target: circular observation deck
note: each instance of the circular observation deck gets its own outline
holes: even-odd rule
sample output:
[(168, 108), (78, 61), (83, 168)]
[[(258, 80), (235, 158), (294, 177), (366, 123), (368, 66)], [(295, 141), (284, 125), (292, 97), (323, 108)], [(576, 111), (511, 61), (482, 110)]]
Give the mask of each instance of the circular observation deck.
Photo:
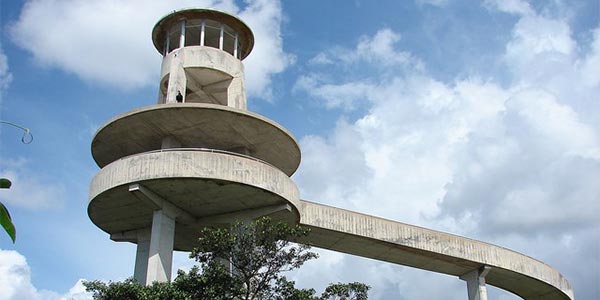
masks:
[(166, 137), (170, 137), (176, 140), (179, 144), (178, 148), (207, 148), (238, 153), (259, 159), (268, 163), (290, 176), (294, 173), (300, 164), (301, 154), (298, 144), (291, 134), (280, 125), (260, 115), (243, 110), (220, 105), (201, 103), (173, 103), (171, 104), (160, 104), (136, 109), (113, 118), (98, 130), (92, 141), (92, 154), (98, 165), (102, 168), (112, 162), (127, 156), (161, 149), (161, 142)]
[(160, 150), (159, 151), (130, 156), (116, 161), (106, 166), (93, 178), (90, 188), (88, 215), (94, 224), (111, 235), (117, 235), (152, 226), (153, 213), (156, 209), (151, 202), (132, 191), (132, 185), (141, 185), (156, 197), (167, 201), (169, 206), (185, 212), (186, 218), (176, 218), (174, 250), (190, 251), (195, 244), (200, 229), (206, 226), (222, 226), (236, 219), (236, 214), (258, 210), (276, 220), (294, 224), (299, 223), (299, 192), (295, 184), (286, 174), (266, 163), (243, 156), (205, 151)]
[(164, 56), (176, 49), (191, 46), (204, 46), (216, 48), (227, 52), (241, 60), (248, 56), (252, 50), (254, 43), (254, 37), (252, 31), (242, 20), (228, 13), (212, 9), (191, 8), (189, 9), (175, 10), (158, 21), (154, 27), (152, 33), (152, 38), (154, 45), (158, 52)]

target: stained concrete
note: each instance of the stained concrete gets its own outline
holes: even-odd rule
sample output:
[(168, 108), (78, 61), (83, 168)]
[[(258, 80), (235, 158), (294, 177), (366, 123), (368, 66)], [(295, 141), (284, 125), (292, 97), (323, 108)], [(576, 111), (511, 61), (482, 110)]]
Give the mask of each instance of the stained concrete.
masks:
[(298, 223), (299, 192), (293, 181), (284, 173), (271, 165), (248, 158), (220, 153), (196, 151), (178, 151), (177, 150), (136, 155), (118, 160), (106, 166), (96, 174), (91, 183), (88, 210), (89, 217), (96, 225), (119, 240), (136, 242), (135, 237), (123, 233), (151, 227), (154, 210), (162, 208), (139, 199), (135, 193), (130, 192), (130, 184), (141, 184), (153, 193), (195, 218), (197, 223), (182, 219), (177, 220), (174, 248), (178, 250), (191, 250), (198, 236), (198, 232), (203, 226), (212, 225), (202, 219), (213, 220), (216, 226), (224, 221), (215, 216), (228, 216), (233, 219), (237, 213), (259, 210), (286, 204), (290, 206), (289, 211), (270, 211), (274, 218), (291, 223)]
[(206, 103), (219, 104), (239, 109), (246, 110), (246, 94), (244, 78), (244, 67), (241, 61), (224, 51), (215, 48), (203, 46), (188, 46), (177, 49), (166, 55), (163, 59), (161, 70), (161, 81), (159, 89), (164, 96), (159, 99), (159, 103), (175, 103), (177, 94), (181, 92), (185, 103), (201, 102)]
[(163, 210), (156, 210), (153, 214), (148, 259), (146, 280), (144, 283), (147, 285), (151, 284), (156, 281), (161, 282), (170, 281), (171, 277), (174, 238), (175, 230), (175, 219)]
[(300, 224), (311, 229), (311, 235), (305, 241), (313, 246), (436, 272), (450, 275), (461, 276), (485, 266), (491, 268), (485, 279), (488, 284), (510, 291), (528, 300), (544, 299), (549, 300), (574, 300), (572, 287), (565, 277), (553, 268), (528, 256), (500, 247), (472, 239), (419, 227), (307, 201), (301, 201)]
[(181, 147), (190, 148), (207, 148), (237, 152), (236, 149), (248, 149), (251, 156), (269, 163), (291, 176), (296, 170), (300, 163), (300, 149), (294, 137), (280, 125), (260, 115), (246, 111), (225, 106), (200, 103), (174, 103), (154, 105), (136, 109), (118, 116), (109, 121), (98, 130), (92, 141), (92, 155), (100, 167), (126, 156), (161, 149), (163, 138), (168, 136), (176, 139)]

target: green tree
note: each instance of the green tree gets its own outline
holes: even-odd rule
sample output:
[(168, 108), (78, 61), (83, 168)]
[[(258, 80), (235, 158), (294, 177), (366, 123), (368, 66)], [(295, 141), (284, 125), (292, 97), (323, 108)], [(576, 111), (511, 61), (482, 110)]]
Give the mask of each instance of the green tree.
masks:
[(331, 284), (319, 298), (314, 289), (299, 289), (295, 287), (295, 282), (287, 280), (283, 273), (296, 269), (309, 260), (317, 258), (317, 254), (310, 252), (310, 246), (291, 242), (307, 235), (309, 230), (298, 226), (292, 226), (280, 222), (276, 223), (267, 218), (262, 218), (256, 221), (247, 223), (237, 222), (229, 228), (206, 228), (202, 230), (198, 245), (189, 256), (199, 262), (199, 267), (195, 266), (188, 272), (178, 271), (178, 275), (172, 283), (154, 283), (148, 286), (144, 286), (131, 279), (121, 282), (109, 282), (108, 284), (98, 281), (84, 283), (88, 291), (93, 293), (94, 299), (101, 300), (123, 299), (127, 300), (184, 299), (204, 299), (227, 300), (236, 299), (251, 300), (324, 300), (329, 299), (360, 300), (367, 299), (368, 286), (361, 283)]
[(276, 299), (279, 291), (277, 287), (285, 278), (282, 273), (298, 268), (307, 261), (316, 258), (317, 254), (309, 251), (309, 246), (290, 242), (308, 234), (308, 230), (298, 226), (291, 226), (282, 222), (274, 223), (268, 218), (262, 218), (256, 221), (249, 223), (236, 222), (229, 230), (224, 228), (218, 229), (205, 228), (201, 232), (198, 246), (192, 252), (190, 256), (203, 264), (203, 270), (219, 263), (228, 257), (232, 267), (232, 277), (236, 279), (236, 283), (241, 284), (238, 288), (241, 298), (246, 300), (261, 299)]
[(331, 284), (326, 288), (321, 297), (322, 299), (341, 300), (364, 300), (368, 299), (368, 294), (369, 286), (362, 283), (356, 282), (351, 283), (343, 283)]

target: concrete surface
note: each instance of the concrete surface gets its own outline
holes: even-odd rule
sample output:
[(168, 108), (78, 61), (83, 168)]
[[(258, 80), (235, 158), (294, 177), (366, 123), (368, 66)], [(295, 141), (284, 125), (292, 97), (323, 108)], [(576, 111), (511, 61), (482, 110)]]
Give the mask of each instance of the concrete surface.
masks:
[(125, 156), (161, 149), (163, 138), (168, 136), (178, 140), (181, 147), (190, 148), (206, 148), (245, 153), (239, 149), (247, 149), (246, 154), (264, 161), (278, 168), (290, 176), (294, 173), (300, 162), (301, 153), (298, 144), (292, 135), (280, 125), (260, 115), (246, 111), (225, 106), (200, 103), (175, 103), (171, 104), (160, 104), (136, 109), (118, 116), (109, 121), (97, 131), (92, 142), (92, 154), (100, 168)]
[(157, 210), (153, 212), (153, 216), (149, 248), (149, 253), (147, 269), (147, 274), (145, 284), (148, 285), (156, 281), (163, 282), (170, 281), (171, 277), (173, 249), (175, 230), (175, 219), (163, 210)]
[(256, 212), (269, 215), (275, 219), (293, 223), (298, 223), (299, 192), (295, 184), (286, 174), (274, 167), (259, 161), (233, 155), (198, 151), (172, 151), (141, 154), (118, 160), (106, 166), (95, 175), (90, 186), (88, 213), (91, 220), (100, 228), (111, 235), (112, 240), (137, 242), (137, 230), (151, 227), (154, 210), (166, 208), (141, 199), (130, 186), (140, 184), (153, 194), (166, 200), (174, 207), (185, 212), (194, 218), (177, 218), (174, 245), (175, 250), (191, 250), (202, 226), (223, 224)]
[(535, 259), (507, 249), (482, 242), (454, 235), (397, 222), (307, 201), (301, 201), (300, 224), (311, 228), (311, 233), (306, 242), (317, 247), (436, 272), (456, 276), (461, 276), (488, 265), (490, 269), (485, 278), (486, 283), (516, 294), (527, 300), (574, 300), (572, 287), (565, 277), (553, 268)]
[(138, 231), (135, 238), (137, 244), (136, 251), (136, 257), (134, 269), (134, 279), (141, 283), (145, 283), (146, 282), (149, 258), (150, 244), (150, 240), (151, 228), (146, 228)]
[(459, 278), (467, 282), (467, 292), (469, 300), (487, 300), (487, 290), (485, 278), (491, 269), (492, 268), (488, 266), (484, 266), (463, 275)]
[(244, 67), (241, 61), (226, 52), (215, 48), (202, 46), (189, 46), (172, 51), (164, 57), (161, 68), (160, 94), (159, 103), (175, 103), (177, 94), (181, 91), (184, 103), (209, 103), (223, 105), (246, 110), (246, 95), (244, 79)]

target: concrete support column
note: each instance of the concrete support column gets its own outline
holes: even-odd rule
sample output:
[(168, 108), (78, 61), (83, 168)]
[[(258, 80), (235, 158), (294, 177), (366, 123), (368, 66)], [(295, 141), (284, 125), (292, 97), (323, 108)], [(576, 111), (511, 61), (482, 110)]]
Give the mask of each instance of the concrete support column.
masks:
[(146, 283), (147, 267), (149, 256), (150, 240), (150, 236), (151, 228), (146, 228), (148, 229), (139, 230), (137, 234), (137, 247), (135, 264), (134, 273), (134, 279), (138, 281), (139, 283), (144, 284)]
[(461, 276), (460, 275), (460, 279), (467, 281), (468, 297), (469, 300), (487, 300), (487, 291), (485, 279), (491, 268), (488, 266), (484, 266), (480, 268), (472, 271)]
[(167, 282), (171, 280), (172, 257), (175, 228), (175, 220), (164, 212), (164, 210), (158, 210), (154, 212), (153, 217), (150, 241), (149, 250), (149, 256), (147, 268), (146, 285), (150, 284), (155, 281), (163, 282)]

